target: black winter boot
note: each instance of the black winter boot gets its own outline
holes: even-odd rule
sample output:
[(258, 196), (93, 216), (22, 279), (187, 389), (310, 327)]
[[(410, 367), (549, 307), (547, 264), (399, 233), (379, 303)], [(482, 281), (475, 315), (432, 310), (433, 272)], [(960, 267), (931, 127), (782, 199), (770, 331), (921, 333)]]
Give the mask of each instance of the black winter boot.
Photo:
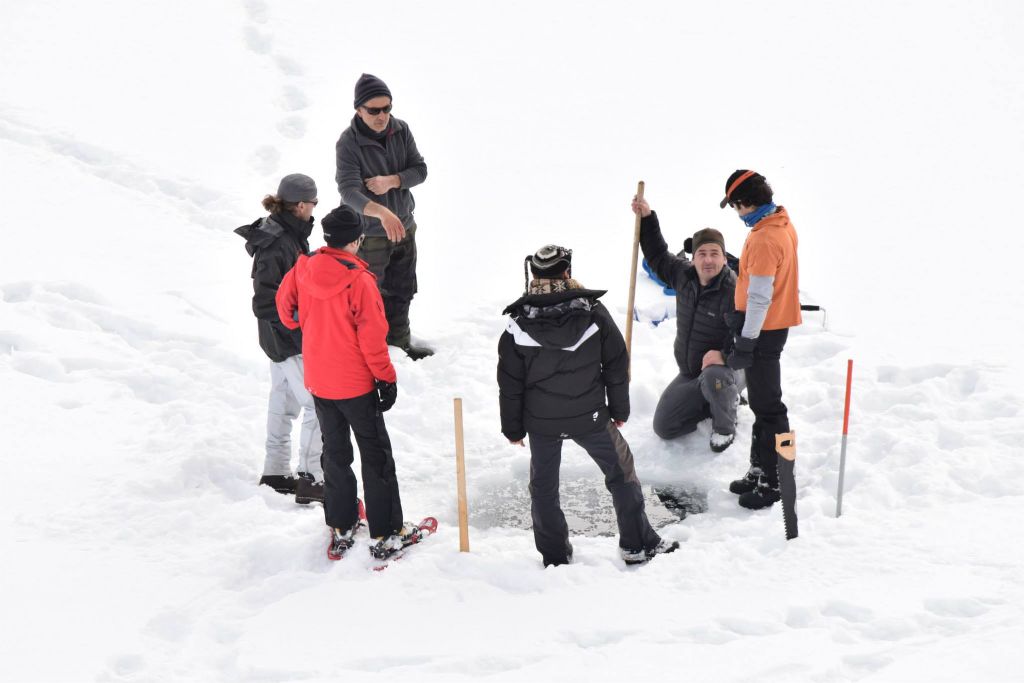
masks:
[(780, 500), (781, 494), (777, 482), (774, 487), (768, 483), (766, 478), (763, 475), (759, 477), (756, 487), (752, 490), (739, 496), (738, 502), (740, 506), (748, 509), (755, 510), (761, 509), (769, 507)]
[(295, 490), (295, 500), (297, 504), (306, 505), (314, 502), (323, 503), (324, 499), (324, 482), (318, 482), (303, 477), (298, 480)]
[(742, 478), (732, 481), (729, 485), (730, 492), (739, 495), (748, 493), (756, 489), (758, 480), (761, 474), (760, 468), (751, 466)]
[(729, 486), (730, 492), (738, 495), (748, 493), (755, 490), (757, 483), (762, 471), (758, 464), (757, 447), (758, 449), (758, 431), (756, 428), (752, 430), (749, 460), (750, 464), (748, 470), (745, 475), (739, 479), (732, 481)]
[(295, 493), (296, 487), (299, 480), (295, 476), (290, 475), (264, 475), (260, 477), (259, 485), (266, 485), (271, 487), (278, 493), (290, 495)]

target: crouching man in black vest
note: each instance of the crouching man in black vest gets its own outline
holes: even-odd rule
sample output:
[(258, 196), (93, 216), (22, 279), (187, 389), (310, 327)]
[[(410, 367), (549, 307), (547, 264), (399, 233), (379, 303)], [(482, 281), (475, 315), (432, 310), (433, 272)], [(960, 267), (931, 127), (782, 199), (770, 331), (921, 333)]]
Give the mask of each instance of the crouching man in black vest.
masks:
[(510, 318), (499, 343), (498, 376), (502, 432), (511, 443), (521, 445), (528, 434), (531, 454), (530, 485), (532, 519), (536, 546), (546, 566), (570, 563), (573, 550), (559, 499), (559, 475), (562, 441), (569, 438), (586, 450), (604, 472), (606, 485), (612, 496), (618, 524), (620, 553), (627, 564), (642, 564), (660, 553), (675, 551), (679, 543), (662, 541), (646, 517), (642, 488), (635, 472), (633, 455), (618, 429), (629, 417), (628, 360), (624, 339), (599, 299), (606, 292), (586, 289), (571, 277), (571, 250), (549, 244), (526, 258), (534, 278), (528, 282), (526, 294), (505, 309)]

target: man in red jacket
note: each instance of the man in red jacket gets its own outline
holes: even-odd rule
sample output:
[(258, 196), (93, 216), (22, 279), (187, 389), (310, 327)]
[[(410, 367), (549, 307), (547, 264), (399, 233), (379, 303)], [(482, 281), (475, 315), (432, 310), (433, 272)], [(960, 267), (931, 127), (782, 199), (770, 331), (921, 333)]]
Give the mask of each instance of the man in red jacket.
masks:
[(275, 299), (282, 324), (292, 329), (301, 327), (303, 334), (304, 376), (307, 389), (312, 393), (324, 440), (323, 461), (325, 485), (324, 499), (325, 521), (332, 531), (328, 557), (337, 560), (352, 546), (359, 523), (356, 478), (352, 469), (354, 457), (349, 431), (353, 431), (359, 448), (367, 519), (378, 552), (400, 548), (413, 527), (403, 524), (403, 514), (391, 445), (382, 414), (392, 407), (397, 397), (397, 377), (385, 343), (388, 327), (375, 276), (367, 270), (367, 263), (355, 255), (363, 239), (360, 217), (349, 207), (341, 205), (321, 220), (327, 245), (308, 257), (301, 256), (292, 270), (285, 275)]

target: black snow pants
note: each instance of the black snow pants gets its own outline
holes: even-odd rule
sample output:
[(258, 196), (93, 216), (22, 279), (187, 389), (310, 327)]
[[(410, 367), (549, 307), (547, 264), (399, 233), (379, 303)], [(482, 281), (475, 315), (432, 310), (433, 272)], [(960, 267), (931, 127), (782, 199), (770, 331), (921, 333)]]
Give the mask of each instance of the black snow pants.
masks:
[[(620, 547), (629, 551), (655, 548), (661, 540), (648, 521), (645, 510), (643, 493), (635, 471), (632, 453), (622, 435), (611, 421), (606, 427), (593, 432), (569, 437), (586, 451), (605, 475), (605, 483), (612, 496), (618, 526)], [(562, 438), (528, 433), (531, 453), (530, 480), (531, 507), (535, 544), (546, 565), (566, 563), (572, 553), (566, 520), (560, 506), (559, 493), (559, 474), (562, 445)]]
[(365, 508), (371, 537), (385, 537), (399, 532), (403, 524), (403, 515), (390, 440), (382, 414), (378, 411), (376, 390), (350, 399), (325, 399), (314, 396), (315, 406), (323, 437), (324, 445), (321, 461), (324, 473), (324, 506), (325, 520), (328, 526), (346, 530), (354, 526), (357, 520), (357, 481), (352, 468), (354, 456), (349, 430), (354, 433), (360, 456)]
[(753, 365), (745, 370), (749, 405), (755, 417), (752, 429), (751, 464), (760, 468), (772, 488), (778, 487), (777, 458), (775, 443), (775, 434), (790, 432), (787, 408), (782, 399), (780, 357), (788, 337), (788, 328), (776, 330), (762, 330), (755, 348)]

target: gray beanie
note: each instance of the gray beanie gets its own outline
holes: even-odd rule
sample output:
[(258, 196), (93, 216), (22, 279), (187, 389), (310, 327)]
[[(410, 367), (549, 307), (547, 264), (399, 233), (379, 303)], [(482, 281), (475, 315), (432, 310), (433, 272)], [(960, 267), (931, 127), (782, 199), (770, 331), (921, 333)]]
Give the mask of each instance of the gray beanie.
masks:
[(312, 202), (316, 200), (318, 194), (316, 185), (313, 179), (303, 174), (296, 173), (285, 176), (280, 182), (276, 196), (282, 201), (288, 203), (307, 202)]

